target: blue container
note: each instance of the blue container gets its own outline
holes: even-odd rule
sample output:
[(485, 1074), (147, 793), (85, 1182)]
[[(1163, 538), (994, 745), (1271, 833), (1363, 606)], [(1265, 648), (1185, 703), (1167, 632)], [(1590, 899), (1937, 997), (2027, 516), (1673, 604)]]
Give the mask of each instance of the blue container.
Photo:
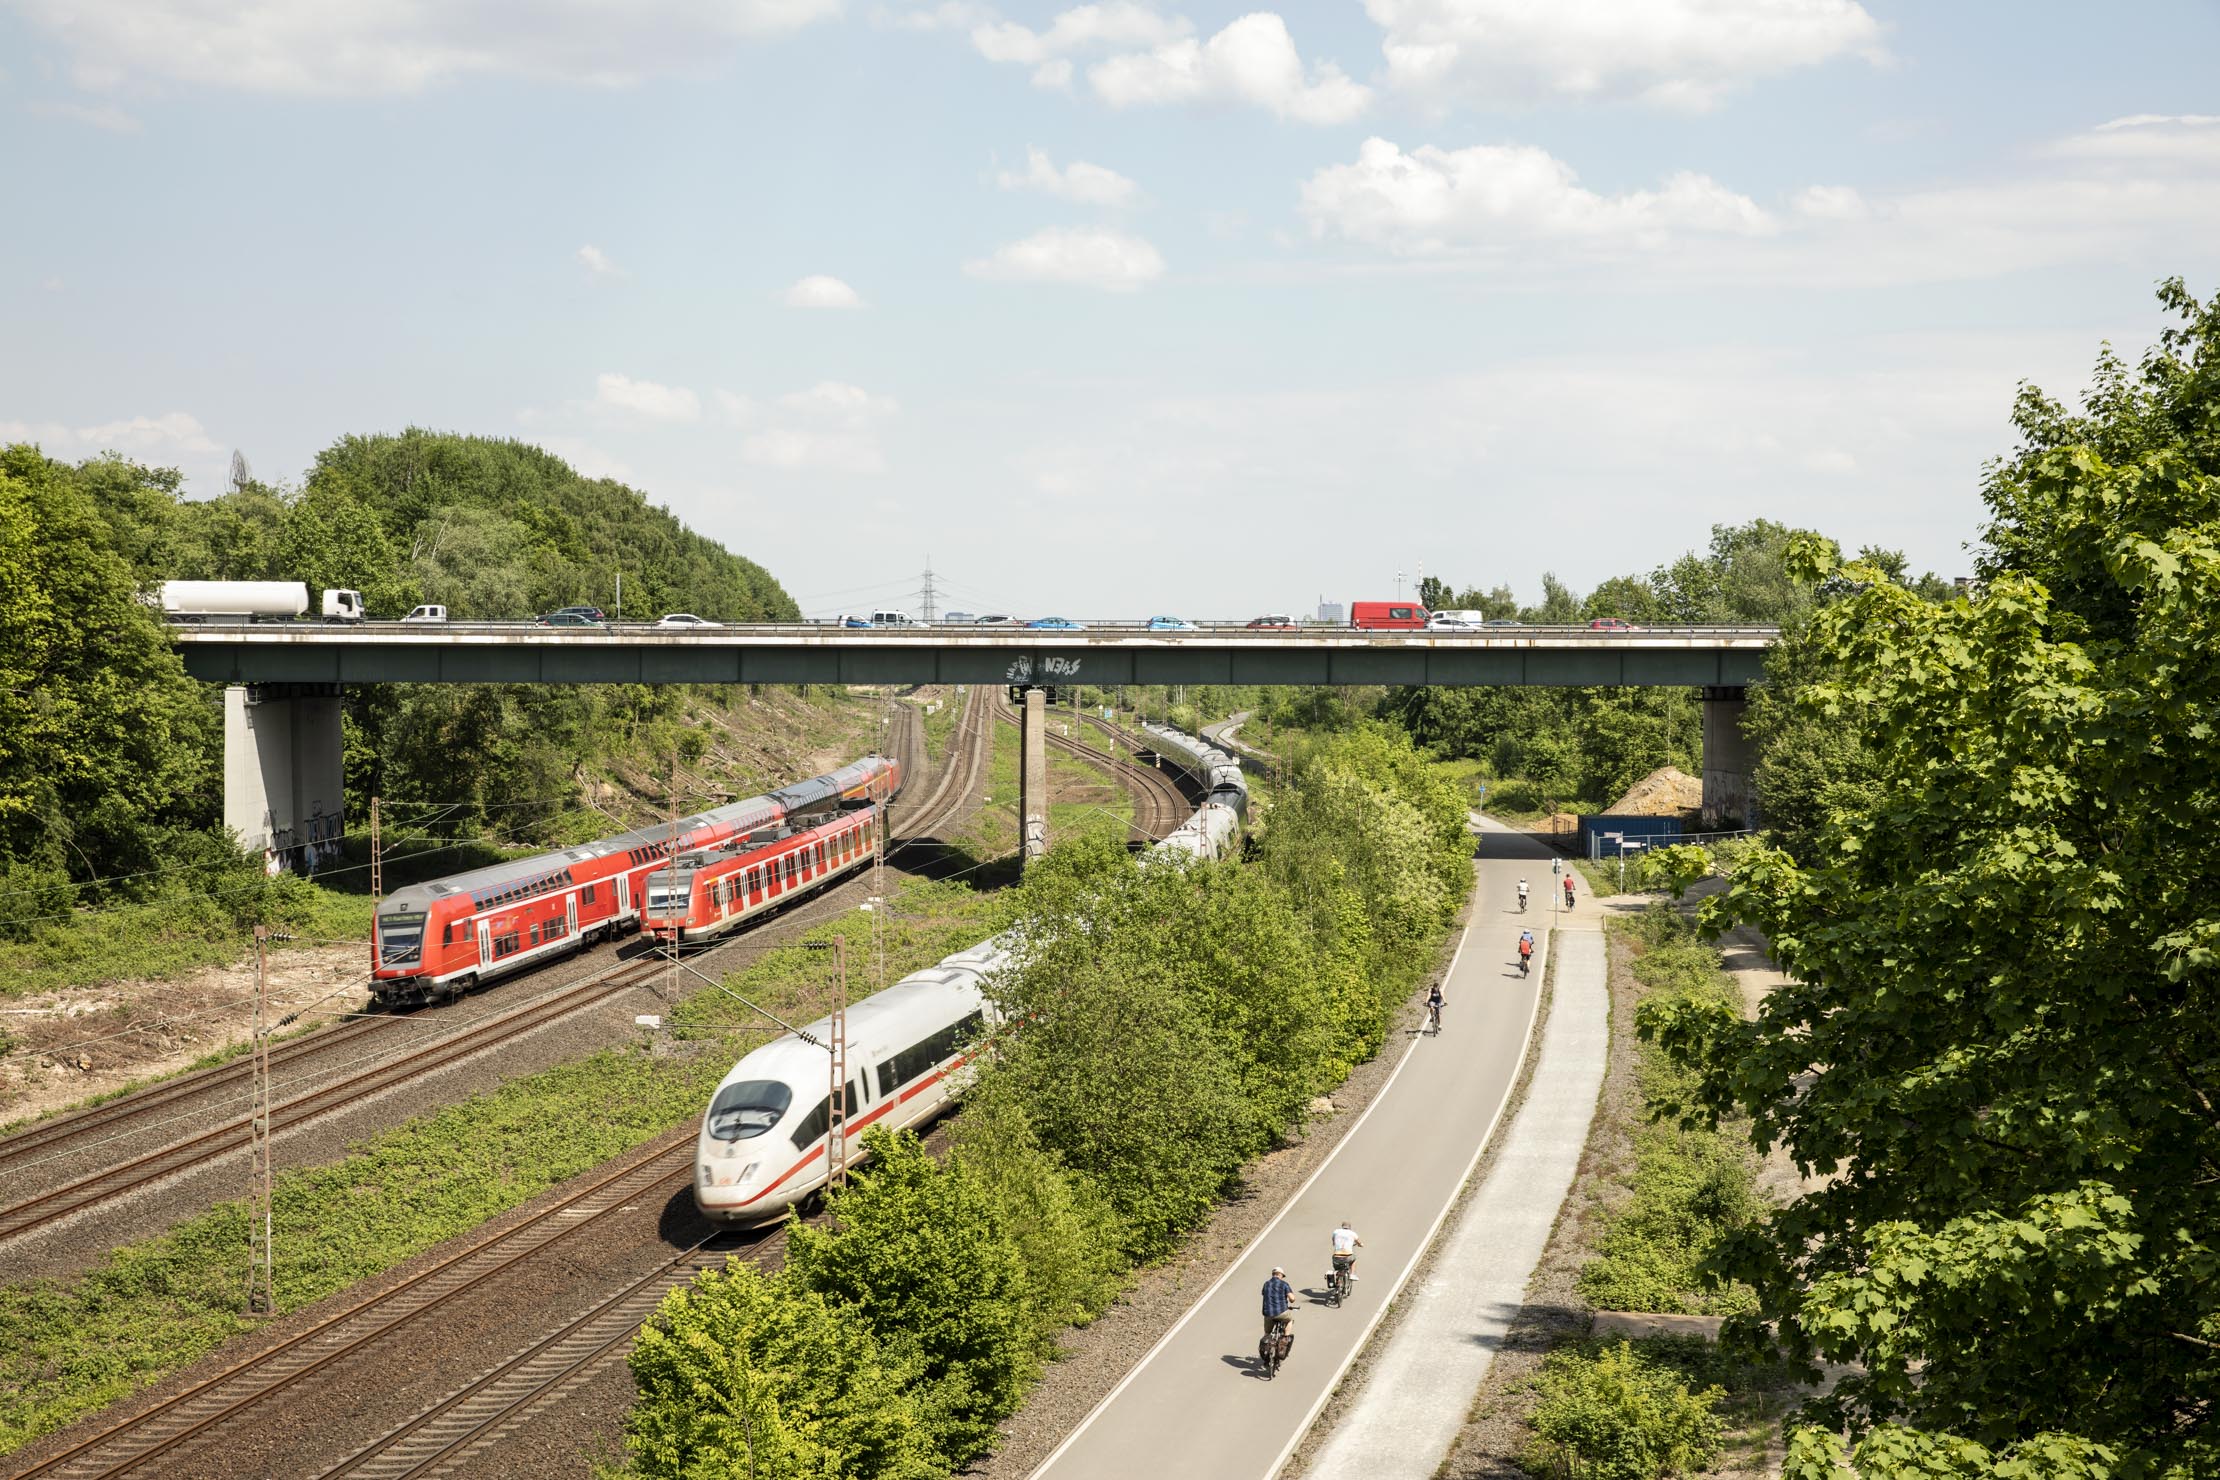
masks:
[(1619, 857), (1622, 851), (1622, 843), (1637, 843), (1643, 846), (1637, 852), (1679, 841), (1683, 833), (1682, 820), (1676, 816), (1589, 814), (1578, 819), (1578, 837), (1581, 854), (1592, 859)]

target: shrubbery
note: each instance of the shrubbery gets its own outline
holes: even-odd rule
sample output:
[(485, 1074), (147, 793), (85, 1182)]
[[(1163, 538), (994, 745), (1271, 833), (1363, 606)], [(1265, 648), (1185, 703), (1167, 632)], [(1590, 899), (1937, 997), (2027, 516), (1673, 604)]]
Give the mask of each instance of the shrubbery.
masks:
[(1578, 1477), (1582, 1480), (1650, 1480), (1691, 1473), (1708, 1465), (1719, 1453), (1723, 1427), (1714, 1410), (1725, 1391), (1716, 1385), (1692, 1391), (1673, 1368), (1625, 1341), (1599, 1350), (1566, 1349), (1549, 1355), (1535, 1383), (1540, 1397), (1530, 1421), (1537, 1437), (1523, 1458), (1524, 1467), (1536, 1475)]
[[(1755, 1156), (1741, 1138), (1681, 1121), (1693, 1097), (1692, 1076), (1647, 1042), (1638, 1052), (1636, 1072), (1643, 1105), (1654, 1122), (1637, 1131), (1631, 1200), (1611, 1215), (1594, 1258), (1579, 1271), (1578, 1289), (1597, 1309), (1725, 1315), (1750, 1309), (1754, 1299), (1747, 1288), (1722, 1282), (1709, 1267), (1722, 1242), (1759, 1219), (1765, 1207), (1755, 1185)], [(1720, 969), (1716, 949), (1697, 938), (1693, 925), (1662, 904), (1637, 917), (1630, 930), (1642, 948), (1632, 970), (1646, 989), (1640, 1021), (1674, 1004), (1702, 1002), (1740, 1013), (1739, 991)]]
[[(1137, 863), (1112, 842), (1078, 840), (1032, 866), (1020, 888), (1021, 960), (991, 987), (1005, 1024), (985, 1051), (947, 1156), (936, 1160), (912, 1137), (867, 1136), (871, 1158), (829, 1205), (829, 1228), (795, 1227), (787, 1269), (771, 1279), (738, 1270), (674, 1295), (634, 1351), (642, 1393), (629, 1430), (634, 1466), (642, 1475), (893, 1476), (948, 1473), (991, 1446), (995, 1425), (1018, 1405), (1063, 1326), (1098, 1314), (1131, 1263), (1163, 1255), (1206, 1217), (1248, 1160), (1287, 1132), (1309, 1101), (1380, 1044), (1390, 1006), (1424, 973), (1471, 877), (1463, 805), (1404, 743), (1369, 727), (1294, 758), (1252, 863)], [(806, 1359), (812, 1347), (770, 1335), (804, 1329), (843, 1352), (860, 1391), (888, 1396), (875, 1448), (852, 1434), (858, 1402), (779, 1363)]]

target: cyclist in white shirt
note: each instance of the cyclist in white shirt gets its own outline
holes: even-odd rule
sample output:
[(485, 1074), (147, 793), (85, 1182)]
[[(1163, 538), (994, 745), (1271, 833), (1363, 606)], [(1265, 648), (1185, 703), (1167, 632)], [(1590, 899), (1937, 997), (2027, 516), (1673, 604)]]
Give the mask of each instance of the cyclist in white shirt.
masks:
[(1333, 1269), (1346, 1279), (1353, 1279), (1352, 1271), (1356, 1255), (1355, 1250), (1362, 1246), (1362, 1241), (1347, 1219), (1343, 1220), (1339, 1227), (1332, 1231), (1331, 1238)]

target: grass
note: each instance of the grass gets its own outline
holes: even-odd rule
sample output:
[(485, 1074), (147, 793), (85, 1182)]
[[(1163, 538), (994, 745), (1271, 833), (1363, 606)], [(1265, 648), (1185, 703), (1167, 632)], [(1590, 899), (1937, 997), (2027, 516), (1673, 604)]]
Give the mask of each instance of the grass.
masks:
[[(1649, 1123), (1637, 1128), (1629, 1201), (1610, 1216), (1594, 1257), (1579, 1273), (1578, 1289), (1596, 1308), (1663, 1313), (1725, 1315), (1753, 1309), (1755, 1296), (1745, 1285), (1720, 1283), (1704, 1272), (1704, 1258), (1734, 1229), (1762, 1215), (1763, 1201), (1756, 1187), (1757, 1161), (1746, 1140), (1731, 1126), (1718, 1130), (1682, 1128), (1677, 1117), (1694, 1103), (1694, 1079), (1651, 1043), (1636, 1049), (1636, 1083)], [(1719, 964), (1718, 955), (1680, 914), (1662, 905), (1611, 927), (1636, 954), (1632, 968), (1647, 1001), (1676, 997), (1724, 1003), (1740, 1014), (1740, 990)]]
[(930, 759), (936, 762), (946, 758), (965, 700), (953, 685), (945, 689), (937, 709), (920, 708), (925, 750)]
[[(1014, 852), (1018, 845), (1019, 768), (1021, 739), (1018, 727), (995, 719), (992, 723), (992, 749), (986, 789), (987, 802), (963, 828), (948, 839), (979, 863)], [(1107, 789), (1104, 801), (1051, 801), (1048, 814), (1050, 844), (1072, 837), (1104, 832), (1122, 842), (1129, 837), (1134, 813), (1133, 800), (1095, 767), (1053, 747), (1048, 752), (1049, 783), (1052, 796), (1058, 788), (1076, 785)]]
[[(251, 945), (253, 923), (226, 907), (227, 901), (178, 889), (144, 902), (77, 911), (65, 919), (42, 922), (29, 942), (0, 941), (0, 997), (82, 988), (116, 980), (171, 979), (199, 969), (236, 963)], [(368, 940), (373, 905), (367, 895), (344, 892), (304, 880), (287, 882), (277, 928), (309, 941)]]
[[(668, 1015), (680, 1052), (657, 1054), (640, 1045), (610, 1050), (514, 1081), (370, 1139), (337, 1164), (280, 1173), (275, 1194), (279, 1309), (296, 1310), (394, 1266), (692, 1118), (733, 1059), (778, 1029), (722, 992), (704, 986)], [(122, 1246), (80, 1276), (0, 1285), (0, 1455), (176, 1372), (251, 1325), (242, 1311), (248, 1235), (243, 1203), (225, 1203), (153, 1237)], [(999, 898), (946, 883), (913, 885), (895, 898), (883, 921), (889, 977), (918, 968), (1001, 927), (1009, 909)], [(732, 989), (791, 1021), (823, 1010), (831, 983), (828, 958), (792, 945), (775, 948), (727, 979)], [(848, 938), (851, 995), (875, 988), (868, 915), (858, 910), (811, 930), (805, 939)]]

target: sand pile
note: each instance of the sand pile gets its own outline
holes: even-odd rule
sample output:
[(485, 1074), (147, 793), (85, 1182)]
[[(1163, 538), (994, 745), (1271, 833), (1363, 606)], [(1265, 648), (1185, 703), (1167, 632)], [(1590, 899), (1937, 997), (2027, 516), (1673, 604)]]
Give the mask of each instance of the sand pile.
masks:
[(1702, 804), (1702, 782), (1669, 764), (1654, 771), (1632, 786), (1607, 812), (1612, 815), (1671, 816), (1700, 811)]

